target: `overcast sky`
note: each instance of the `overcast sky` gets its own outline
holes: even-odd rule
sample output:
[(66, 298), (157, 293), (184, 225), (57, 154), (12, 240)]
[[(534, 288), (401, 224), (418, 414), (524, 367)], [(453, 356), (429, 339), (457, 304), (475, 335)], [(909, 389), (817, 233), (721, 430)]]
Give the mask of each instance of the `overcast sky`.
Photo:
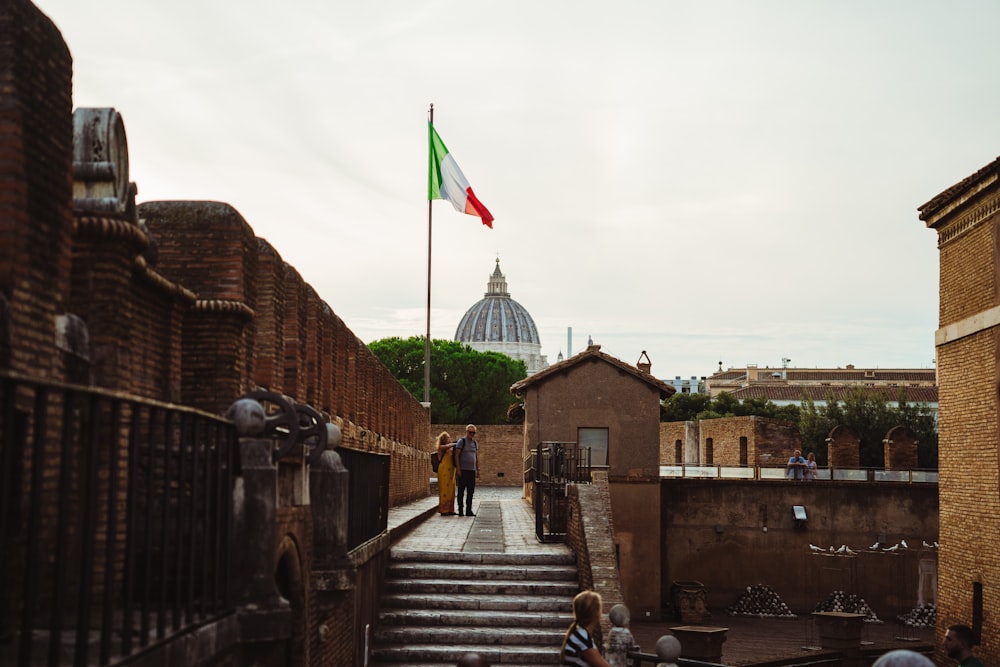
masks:
[(40, 0), (36, 3), (60, 29), (74, 58), (74, 106), (114, 107), (123, 115), (139, 201), (204, 199), (228, 202), (304, 277), (363, 341), (424, 334), (427, 284), (427, 111), (433, 102), (436, 128), (481, 200), (496, 217), (493, 231), (437, 200), (433, 209), (432, 337), (452, 339), (462, 314), (483, 296), (498, 256), (512, 296), (532, 313), (550, 363), (567, 350), (567, 327), (572, 327), (574, 353), (591, 337), (605, 352), (633, 364), (646, 349), (658, 377), (710, 375), (720, 364), (801, 367), (932, 367), (938, 302), (936, 234), (917, 218), (917, 207), (1000, 155), (1000, 4), (992, 0), (946, 2), (917, 0), (812, 2), (807, 0), (593, 2), (586, 0), (400, 1)]

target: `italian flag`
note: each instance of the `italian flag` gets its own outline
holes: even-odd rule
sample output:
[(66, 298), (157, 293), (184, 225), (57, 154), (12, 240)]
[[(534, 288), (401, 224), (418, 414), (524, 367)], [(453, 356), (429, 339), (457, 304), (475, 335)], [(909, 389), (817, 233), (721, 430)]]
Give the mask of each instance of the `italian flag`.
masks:
[(464, 175), (431, 123), (429, 123), (429, 168), (428, 199), (446, 199), (451, 202), (455, 210), (480, 217), (484, 225), (492, 229), (493, 216), (483, 204), (478, 200)]

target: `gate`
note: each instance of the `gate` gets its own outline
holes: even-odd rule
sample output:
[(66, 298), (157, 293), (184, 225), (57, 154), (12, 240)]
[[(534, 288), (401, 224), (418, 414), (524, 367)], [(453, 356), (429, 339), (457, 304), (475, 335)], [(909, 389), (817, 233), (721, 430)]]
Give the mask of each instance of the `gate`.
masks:
[(534, 476), (534, 500), (536, 531), (536, 537), (542, 542), (565, 542), (567, 510), (566, 488), (569, 483), (591, 483), (590, 458), (590, 448), (580, 448), (576, 442), (540, 442), (536, 449), (533, 462)]

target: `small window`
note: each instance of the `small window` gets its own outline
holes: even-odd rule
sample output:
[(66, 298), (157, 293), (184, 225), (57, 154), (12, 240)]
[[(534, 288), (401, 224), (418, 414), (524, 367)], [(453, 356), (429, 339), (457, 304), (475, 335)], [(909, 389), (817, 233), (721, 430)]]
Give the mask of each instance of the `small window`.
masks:
[(590, 461), (592, 466), (609, 466), (608, 445), (608, 428), (578, 428), (578, 443), (581, 450), (590, 448)]
[(739, 446), (740, 466), (746, 467), (748, 464), (748, 440), (746, 436), (741, 436), (739, 439)]
[(675, 464), (679, 465), (683, 463), (683, 442), (679, 439), (675, 441)]
[(714, 443), (713, 438), (707, 438), (705, 445), (705, 465), (714, 465)]

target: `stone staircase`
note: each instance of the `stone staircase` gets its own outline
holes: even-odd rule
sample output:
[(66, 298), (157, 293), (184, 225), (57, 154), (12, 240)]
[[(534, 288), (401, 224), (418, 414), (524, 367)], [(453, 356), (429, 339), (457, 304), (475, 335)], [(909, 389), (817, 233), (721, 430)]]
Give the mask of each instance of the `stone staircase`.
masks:
[(373, 637), (372, 665), (405, 665), (409, 667), (454, 666), (465, 652), (481, 653), (491, 664), (507, 667), (559, 664), (559, 650), (566, 630), (572, 619), (572, 600), (578, 590), (576, 565), (572, 554), (527, 554), (458, 552), (440, 553), (394, 550), (390, 559), (378, 626)]

